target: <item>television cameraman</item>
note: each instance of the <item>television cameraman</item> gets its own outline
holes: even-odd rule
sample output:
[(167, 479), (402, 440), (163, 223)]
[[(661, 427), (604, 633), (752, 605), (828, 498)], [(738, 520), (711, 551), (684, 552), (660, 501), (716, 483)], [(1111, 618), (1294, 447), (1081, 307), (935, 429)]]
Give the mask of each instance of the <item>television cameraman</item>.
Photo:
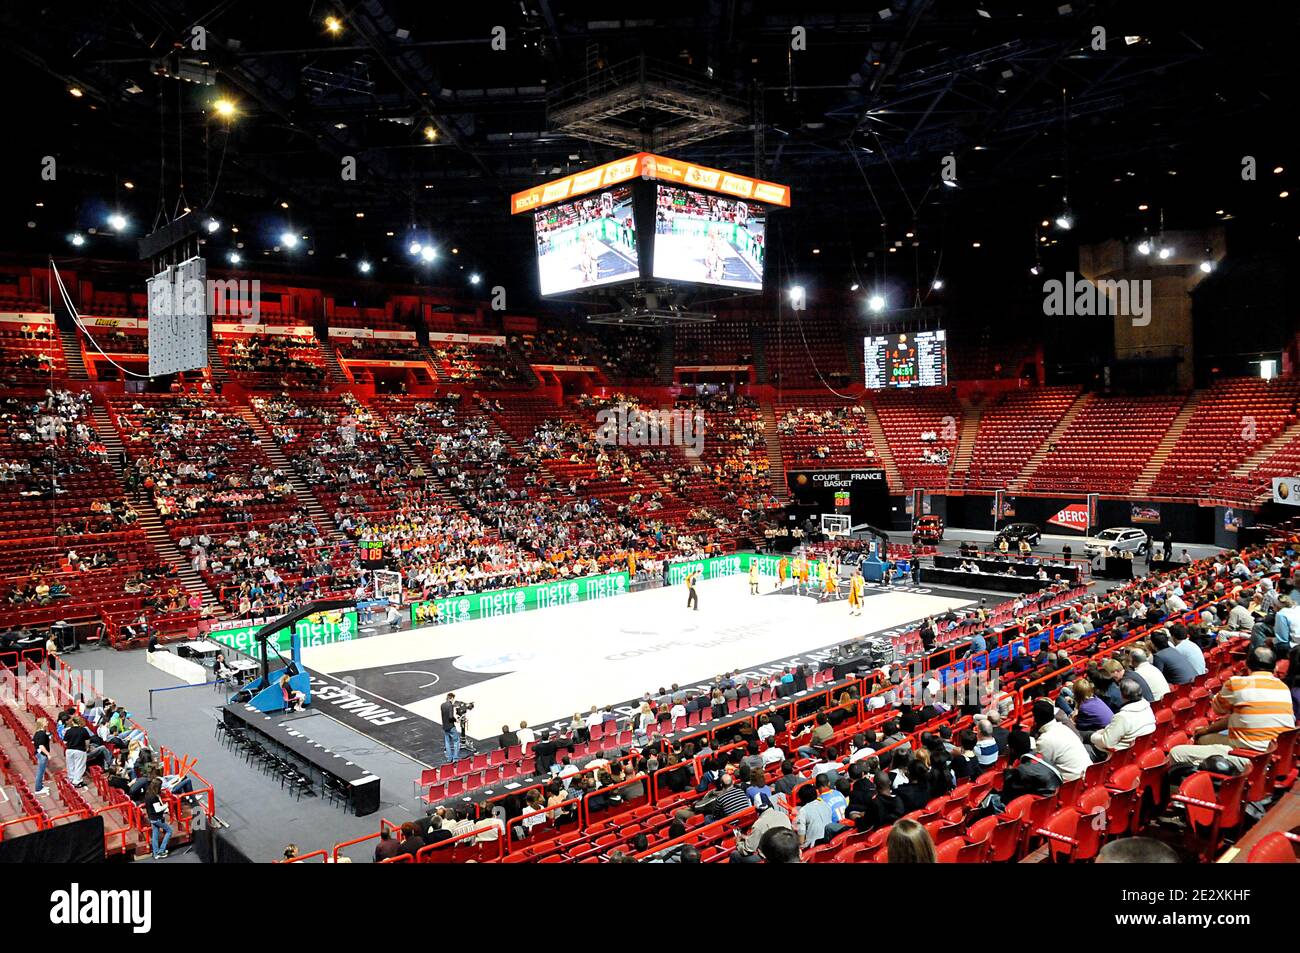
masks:
[(468, 712), (474, 708), (472, 703), (468, 704), (457, 702), (455, 693), (448, 693), (445, 700), (440, 707), (441, 719), (444, 735), (445, 752), (448, 763), (453, 763), (459, 759), (461, 746), (461, 734), (460, 725)]

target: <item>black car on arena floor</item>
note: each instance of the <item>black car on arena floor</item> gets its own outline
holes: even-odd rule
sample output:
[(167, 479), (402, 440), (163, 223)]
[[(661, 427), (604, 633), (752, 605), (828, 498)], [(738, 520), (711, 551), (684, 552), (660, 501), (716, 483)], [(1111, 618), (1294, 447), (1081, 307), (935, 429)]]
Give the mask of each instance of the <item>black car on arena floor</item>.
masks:
[(1041, 530), (1035, 523), (1019, 522), (1007, 525), (997, 532), (994, 539), (995, 548), (1005, 539), (1010, 549), (1014, 550), (1022, 539), (1027, 541), (1031, 546), (1037, 546), (1041, 540), (1042, 534)]

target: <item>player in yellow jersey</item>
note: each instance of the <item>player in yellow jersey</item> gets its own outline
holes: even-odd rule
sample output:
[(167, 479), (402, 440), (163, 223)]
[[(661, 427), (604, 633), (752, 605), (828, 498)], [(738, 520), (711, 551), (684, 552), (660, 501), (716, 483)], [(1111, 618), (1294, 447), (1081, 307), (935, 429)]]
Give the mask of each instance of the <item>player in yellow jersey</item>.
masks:
[(860, 616), (865, 593), (865, 582), (860, 569), (855, 569), (849, 585), (849, 595), (850, 615)]
[(822, 563), (823, 581), (823, 599), (828, 598), (834, 601), (838, 599), (838, 574), (833, 565), (829, 563)]
[(757, 558), (751, 558), (749, 570), (749, 589), (751, 595), (759, 595), (759, 581), (758, 562)]
[(783, 588), (789, 573), (789, 560), (783, 555), (777, 566), (777, 578), (775, 588), (779, 590)]

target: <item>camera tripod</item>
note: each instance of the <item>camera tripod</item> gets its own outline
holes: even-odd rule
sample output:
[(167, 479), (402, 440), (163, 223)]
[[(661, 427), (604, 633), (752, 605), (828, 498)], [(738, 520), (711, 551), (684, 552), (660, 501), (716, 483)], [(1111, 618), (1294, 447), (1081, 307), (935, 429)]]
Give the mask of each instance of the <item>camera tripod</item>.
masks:
[(468, 717), (467, 713), (462, 713), (458, 718), (458, 729), (461, 737), (460, 744), (460, 748), (462, 752), (467, 752), (472, 755), (478, 753), (477, 744), (467, 735), (468, 725)]

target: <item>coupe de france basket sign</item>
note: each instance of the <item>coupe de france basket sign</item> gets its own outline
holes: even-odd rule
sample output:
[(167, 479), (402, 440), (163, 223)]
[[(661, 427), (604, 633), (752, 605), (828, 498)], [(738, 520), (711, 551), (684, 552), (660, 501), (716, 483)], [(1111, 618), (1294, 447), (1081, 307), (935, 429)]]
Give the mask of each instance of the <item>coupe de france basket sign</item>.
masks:
[(1300, 477), (1276, 477), (1272, 480), (1273, 502), (1295, 506), (1300, 506)]

